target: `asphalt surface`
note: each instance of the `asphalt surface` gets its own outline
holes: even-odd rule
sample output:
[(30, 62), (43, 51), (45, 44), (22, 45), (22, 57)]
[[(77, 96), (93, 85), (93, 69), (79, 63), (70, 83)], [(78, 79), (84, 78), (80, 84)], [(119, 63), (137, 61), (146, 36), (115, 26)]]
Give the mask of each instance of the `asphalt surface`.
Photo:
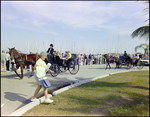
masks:
[[(6, 116), (10, 114), (16, 110), (31, 102), (30, 100), (34, 93), (37, 87), (36, 80), (35, 81), (34, 77), (28, 78), (31, 72), (25, 69), (24, 72), (24, 78), (21, 80), (19, 80), (18, 76), (13, 72), (10, 71), (6, 72), (1, 72), (1, 116)], [(113, 69), (115, 68), (115, 64), (111, 64), (111, 69), (109, 69), (105, 70), (106, 65), (104, 64), (102, 65), (92, 65), (80, 66), (80, 69), (78, 73), (74, 75), (71, 75), (68, 70), (64, 73), (60, 73), (57, 77), (53, 77), (49, 74), (47, 74), (47, 77), (50, 82), (53, 85), (48, 89), (51, 90), (55, 90), (59, 87), (66, 84), (81, 80), (94, 78), (100, 76), (113, 73), (116, 72), (122, 71), (126, 71), (127, 70), (123, 67), (120, 69)], [(38, 97), (39, 97), (43, 94), (43, 90), (42, 88), (37, 96)], [(144, 66), (142, 70), (149, 70), (149, 66)], [(131, 69), (129, 70), (139, 70), (135, 67)]]

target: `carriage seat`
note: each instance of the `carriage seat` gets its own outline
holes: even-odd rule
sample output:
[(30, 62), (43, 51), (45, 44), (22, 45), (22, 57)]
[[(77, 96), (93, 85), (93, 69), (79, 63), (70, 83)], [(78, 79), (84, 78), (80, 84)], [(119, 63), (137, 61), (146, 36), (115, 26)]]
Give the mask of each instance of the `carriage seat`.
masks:
[[(61, 58), (59, 56), (55, 56), (54, 59), (55, 63), (56, 63), (60, 66), (64, 65), (63, 64), (63, 59), (59, 59)], [(71, 58), (67, 60), (66, 65), (69, 66), (69, 65), (72, 60), (72, 58)]]
[(60, 66), (62, 66), (63, 62), (63, 59), (59, 59), (61, 58), (58, 56), (55, 57), (55, 62)]

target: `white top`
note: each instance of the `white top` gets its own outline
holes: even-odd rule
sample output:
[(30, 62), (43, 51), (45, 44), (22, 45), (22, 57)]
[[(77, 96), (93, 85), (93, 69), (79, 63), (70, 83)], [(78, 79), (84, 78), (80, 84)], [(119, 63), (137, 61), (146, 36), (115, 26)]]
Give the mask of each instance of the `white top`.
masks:
[(40, 58), (39, 58), (36, 63), (36, 65), (46, 68), (46, 64), (45, 61), (44, 61)]
[(10, 55), (7, 53), (6, 55), (7, 61), (10, 60)]
[(39, 80), (41, 80), (43, 76), (44, 78), (46, 74), (45, 69), (46, 71), (46, 63), (40, 58), (39, 58), (36, 63), (36, 65), (38, 65), (36, 68), (35, 73), (37, 76)]
[(40, 81), (43, 77), (45, 77), (46, 74), (45, 69), (44, 67), (38, 66), (37, 65), (35, 73)]

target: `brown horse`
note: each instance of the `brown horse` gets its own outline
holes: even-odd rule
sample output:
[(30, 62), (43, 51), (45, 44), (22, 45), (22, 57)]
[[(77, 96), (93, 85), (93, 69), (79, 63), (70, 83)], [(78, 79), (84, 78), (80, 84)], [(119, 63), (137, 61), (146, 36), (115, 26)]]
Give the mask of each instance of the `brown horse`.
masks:
[[(32, 65), (32, 72), (30, 76), (29, 77), (29, 78), (33, 76), (34, 68), (34, 66), (39, 57), (37, 54), (31, 54), (27, 55), (16, 50), (15, 47), (13, 48), (8, 48), (9, 50), (10, 57), (11, 61), (13, 58), (15, 60), (16, 68), (15, 70), (14, 70), (17, 75), (18, 75), (20, 79), (23, 79), (23, 69), (25, 65)], [(21, 77), (17, 72), (17, 70), (20, 66), (21, 70)]]
[(107, 64), (105, 69), (107, 69), (108, 64), (109, 66), (109, 70), (111, 68), (110, 65), (110, 63), (114, 63), (115, 61), (116, 65), (116, 66), (115, 70), (118, 66), (119, 69), (119, 58), (115, 57), (109, 57), (106, 53), (104, 56), (105, 60), (106, 58)]

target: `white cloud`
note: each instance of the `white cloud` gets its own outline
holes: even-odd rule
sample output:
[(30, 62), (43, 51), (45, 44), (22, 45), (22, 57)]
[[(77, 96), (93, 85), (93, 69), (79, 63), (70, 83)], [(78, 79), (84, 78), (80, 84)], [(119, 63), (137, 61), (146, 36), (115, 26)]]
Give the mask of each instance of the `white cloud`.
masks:
[(117, 19), (117, 23), (125, 23), (129, 21), (131, 22), (137, 19), (137, 20), (141, 18), (142, 10), (140, 14), (140, 12), (137, 5), (142, 4), (140, 3), (127, 1), (119, 2), (120, 1), (115, 2), (111, 2), (105, 1), (107, 2), (99, 1), (93, 1), (95, 2), (89, 1), (68, 1), (70, 2), (62, 1), (17, 1), (13, 2), (8, 2), (14, 7), (16, 11), (17, 10), (18, 14), (9, 13), (9, 15), (6, 15), (7, 13), (6, 14), (2, 12), (3, 19), (4, 18), (9, 19), (22, 18), (22, 20), (26, 23), (31, 23), (31, 25), (36, 26), (53, 25), (51, 21), (52, 21), (58, 24), (64, 24), (71, 27), (76, 28), (93, 29), (107, 26), (111, 28), (111, 27), (106, 25), (113, 25), (113, 24)]
[(6, 13), (2, 12), (1, 15), (1, 20), (11, 20), (9, 21), (17, 19), (17, 16), (13, 15), (14, 14)]
[(61, 22), (70, 26), (77, 27), (81, 28), (82, 27), (94, 25), (99, 25), (107, 21), (111, 15), (112, 13), (117, 11), (117, 8), (109, 7), (105, 8), (104, 6), (99, 6), (95, 7), (93, 6), (95, 5), (90, 2), (49, 2), (45, 1), (43, 2), (13, 2), (14, 7), (18, 10), (18, 12), (24, 13), (24, 18), (30, 18), (28, 19), (34, 18), (38, 18), (43, 19), (43, 17), (57, 22)]

